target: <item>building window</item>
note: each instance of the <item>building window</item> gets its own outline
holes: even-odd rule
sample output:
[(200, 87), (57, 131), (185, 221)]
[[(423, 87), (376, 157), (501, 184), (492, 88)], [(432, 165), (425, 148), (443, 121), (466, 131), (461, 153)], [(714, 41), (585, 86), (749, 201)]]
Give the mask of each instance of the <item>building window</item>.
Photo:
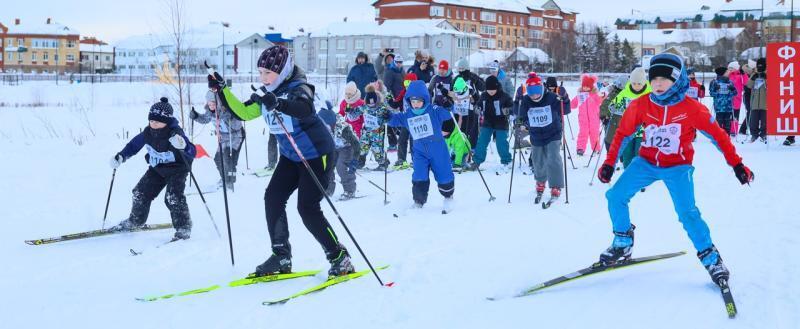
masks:
[[(471, 47), (471, 39), (464, 37), (466, 38), (458, 38), (457, 41), (457, 47), (463, 49), (470, 49)], [(440, 42), (437, 42), (437, 46), (438, 46)]]
[(451, 18), (452, 16), (452, 10), (448, 8), (447, 11), (447, 18)]
[(106, 55), (105, 58), (106, 61), (110, 61), (110, 56), (108, 55)]
[(9, 52), (8, 55), (8, 61), (11, 61), (15, 58), (13, 58), (14, 53)]
[(320, 47), (318, 47), (322, 50), (327, 50), (328, 48), (328, 40), (320, 40)]
[(75, 41), (73, 40), (68, 40), (67, 43), (67, 48), (75, 48)]
[(365, 44), (365, 40), (363, 39), (356, 39), (355, 42), (355, 49), (364, 49)]
[(13, 39), (7, 39), (7, 47), (13, 47)]
[(18, 39), (17, 40), (17, 46), (19, 47), (23, 47), (24, 45), (24, 39), (20, 38)]
[(32, 52), (31, 55), (31, 61), (33, 62), (37, 61), (37, 54), (36, 52)]
[(529, 21), (529, 25), (536, 26), (543, 26), (543, 18), (539, 17), (530, 17)]
[(513, 23), (512, 23), (513, 25), (517, 25), (517, 17), (515, 16), (513, 16)]
[[(71, 62), (75, 60), (74, 55), (70, 54), (69, 54), (67, 55), (66, 56), (66, 61)], [(58, 61), (58, 57), (56, 55), (56, 61)]]
[(481, 12), (481, 20), (484, 21), (492, 21), (492, 22), (496, 20), (496, 14), (492, 12)]
[(513, 36), (516, 37), (518, 36), (518, 30), (515, 28), (513, 31)]
[(645, 56), (650, 55), (655, 55), (655, 49), (653, 48), (644, 48), (643, 51), (643, 53)]
[(492, 49), (496, 48), (496, 40), (494, 39), (481, 38), (480, 43), (481, 48)]
[(471, 14), (471, 18), (473, 21), (476, 20), (476, 16), (475, 11), (472, 11)]
[(49, 54), (48, 52), (44, 52), (43, 55), (43, 61), (49, 61)]
[(419, 48), (419, 39), (417, 38), (413, 38), (409, 39), (409, 48), (411, 49), (415, 49)]
[(456, 10), (456, 19), (461, 19), (461, 14), (459, 10), (457, 8)]
[(506, 48), (509, 49), (511, 48), (510, 43), (510, 41), (506, 40), (508, 41), (505, 41)]
[(487, 25), (481, 25), (481, 34), (494, 35), (496, 34), (496, 28), (495, 26)]
[(337, 50), (345, 50), (346, 48), (346, 40), (342, 39), (338, 40), (337, 41)]
[(542, 39), (542, 32), (538, 30), (530, 30), (530, 35), (532, 39)]
[(321, 69), (327, 69), (327, 56), (326, 56), (323, 55), (318, 57), (318, 68)]
[(566, 30), (570, 29), (570, 22), (565, 20), (565, 21), (562, 22), (562, 29)]
[(502, 15), (498, 15), (497, 18), (497, 20), (499, 24), (503, 24), (503, 17)]
[(390, 47), (395, 49), (399, 50), (400, 46), (400, 39), (392, 39), (390, 43)]
[(431, 6), (430, 9), (430, 16), (435, 17), (443, 17), (444, 15), (444, 7), (440, 6)]
[(472, 24), (474, 25), (471, 25), (471, 33), (476, 33), (476, 25)]
[(372, 40), (372, 49), (380, 49), (381, 47), (381, 39), (377, 38)]
[(456, 23), (455, 27), (457, 28), (455, 29), (461, 31), (461, 25), (460, 23)]

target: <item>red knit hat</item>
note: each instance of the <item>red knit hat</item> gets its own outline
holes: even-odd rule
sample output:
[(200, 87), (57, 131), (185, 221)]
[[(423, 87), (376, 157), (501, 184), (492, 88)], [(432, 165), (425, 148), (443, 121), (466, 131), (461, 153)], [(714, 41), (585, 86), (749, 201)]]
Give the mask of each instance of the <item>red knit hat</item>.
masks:
[(581, 77), (581, 87), (585, 87), (590, 89), (594, 89), (598, 78), (596, 76), (588, 74), (583, 74)]
[(418, 78), (416, 74), (412, 72), (412, 73), (407, 73), (404, 80), (414, 81), (418, 80)]
[(449, 69), (449, 65), (448, 61), (444, 60), (441, 60), (438, 67), (439, 70), (447, 70)]
[(540, 77), (534, 72), (530, 72), (528, 75), (528, 79), (526, 81), (526, 86), (542, 85), (542, 81)]

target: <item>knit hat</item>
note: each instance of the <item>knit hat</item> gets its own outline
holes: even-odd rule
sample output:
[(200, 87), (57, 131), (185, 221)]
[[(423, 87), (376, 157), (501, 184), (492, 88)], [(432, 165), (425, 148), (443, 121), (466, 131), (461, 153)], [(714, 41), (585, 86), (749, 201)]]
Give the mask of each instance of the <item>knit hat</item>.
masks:
[(624, 76), (619, 76), (614, 80), (613, 85), (613, 86), (619, 90), (622, 90), (625, 86), (628, 81), (628, 78)]
[(469, 61), (465, 58), (460, 58), (456, 63), (456, 67), (459, 72), (469, 70)]
[(356, 64), (359, 58), (364, 58), (365, 62), (365, 63), (369, 63), (369, 59), (366, 53), (362, 52), (359, 52), (356, 57)]
[(257, 64), (257, 66), (263, 68), (267, 69), (276, 73), (281, 73), (284, 69), (286, 65), (289, 60), (289, 52), (287, 48), (277, 45), (279, 46), (273, 46), (264, 50), (259, 57)]
[(400, 64), (404, 63), (403, 62), (403, 58), (402, 56), (398, 54), (399, 55), (392, 55), (394, 59), (395, 63)]
[(544, 93), (544, 88), (541, 80), (535, 72), (529, 73), (529, 77), (526, 81), (526, 91), (528, 96), (540, 94), (540, 95)]
[(597, 77), (593, 75), (588, 74), (584, 74), (582, 75), (581, 76), (581, 87), (586, 88), (593, 89), (596, 87), (595, 85), (597, 81)]
[(405, 76), (403, 84), (405, 88), (408, 88), (408, 85), (413, 81), (419, 80), (416, 74), (412, 72), (413, 73), (409, 73)]
[(736, 61), (732, 61), (728, 64), (727, 68), (730, 69), (736, 70), (740, 70), (740, 64)]
[(500, 66), (498, 61), (495, 60), (495, 61), (489, 63), (488, 66), (489, 70), (493, 72), (495, 71), (499, 71)]
[(438, 69), (441, 70), (447, 70), (449, 69), (449, 65), (448, 61), (444, 60), (441, 60), (438, 66)]
[(545, 86), (549, 88), (553, 88), (558, 87), (557, 80), (555, 77), (547, 77), (545, 82)]
[(687, 75), (691, 75), (695, 74), (695, 69), (693, 67), (689, 67), (688, 69), (687, 67)]
[(205, 98), (206, 102), (216, 102), (216, 96), (214, 92), (210, 90), (208, 91), (207, 92)]
[(677, 55), (669, 53), (663, 53), (652, 57), (650, 64), (650, 68), (648, 74), (648, 79), (651, 81), (657, 77), (662, 77), (670, 80), (674, 82), (680, 78), (683, 65), (682, 60)]
[(765, 72), (767, 67), (767, 63), (766, 58), (759, 58), (757, 61), (756, 67), (756, 71), (759, 72)]
[(346, 103), (351, 104), (355, 103), (357, 101), (361, 98), (361, 93), (354, 81), (349, 81), (351, 82), (348, 82), (345, 88), (344, 97)]
[(718, 67), (714, 69), (714, 73), (715, 72), (717, 76), (722, 76), (726, 73), (728, 69), (724, 67)]
[(754, 61), (750, 59), (749, 59), (747, 63), (747, 64), (751, 69), (755, 69), (757, 64), (756, 61)]
[(159, 102), (152, 105), (149, 111), (148, 120), (158, 121), (164, 123), (170, 123), (173, 119), (173, 110), (172, 106), (168, 103), (168, 99), (166, 97), (162, 97)]
[(486, 80), (485, 84), (486, 90), (499, 90), (500, 88), (500, 84), (498, 79), (494, 76), (490, 75)]
[(630, 83), (646, 84), (647, 80), (647, 74), (644, 69), (644, 68), (640, 67), (637, 67), (631, 72), (630, 77)]

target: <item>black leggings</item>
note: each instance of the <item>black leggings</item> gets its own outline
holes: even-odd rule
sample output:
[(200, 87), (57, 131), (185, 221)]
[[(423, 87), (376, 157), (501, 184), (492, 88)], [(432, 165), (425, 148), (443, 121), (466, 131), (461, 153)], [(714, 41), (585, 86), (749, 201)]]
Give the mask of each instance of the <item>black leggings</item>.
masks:
[(133, 201), (131, 213), (129, 219), (133, 224), (140, 225), (145, 224), (148, 218), (151, 203), (166, 186), (166, 191), (164, 201), (170, 213), (174, 229), (182, 229), (191, 230), (192, 224), (184, 191), (188, 172), (184, 170), (176, 171), (168, 176), (164, 177), (150, 166), (133, 190), (132, 197)]
[[(265, 192), (265, 200), (266, 218), (272, 246), (273, 253), (280, 255), (291, 255), (291, 248), (289, 242), (289, 234), (286, 211), (286, 204), (293, 191), (298, 190), (297, 207), (299, 213), (306, 228), (322, 246), (328, 258), (335, 257), (342, 248), (338, 243), (338, 239), (323, 213), (320, 205), (323, 195), (302, 162), (295, 162), (281, 155), (275, 170)], [(307, 160), (312, 170), (324, 189), (328, 186), (327, 174), (334, 166), (332, 154)]]

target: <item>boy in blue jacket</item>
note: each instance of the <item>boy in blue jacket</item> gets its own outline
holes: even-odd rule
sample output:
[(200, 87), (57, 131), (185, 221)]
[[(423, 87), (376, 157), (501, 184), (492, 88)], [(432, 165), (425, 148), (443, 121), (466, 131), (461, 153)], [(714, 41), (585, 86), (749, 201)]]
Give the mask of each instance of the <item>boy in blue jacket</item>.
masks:
[(449, 212), (454, 192), (454, 178), (448, 149), (442, 133), (442, 126), (447, 121), (451, 121), (452, 117), (447, 107), (452, 106), (451, 100), (445, 96), (444, 107), (433, 105), (425, 83), (421, 81), (414, 81), (409, 84), (403, 100), (409, 110), (401, 113), (393, 113), (388, 123), (389, 126), (407, 128), (414, 141), (412, 149), (413, 172), (412, 177), (412, 190), (415, 207), (422, 207), (426, 202), (430, 185), (429, 171), (432, 171), (438, 184), (439, 192), (445, 197), (443, 213)]
[(733, 99), (737, 92), (735, 86), (728, 76), (728, 69), (721, 67), (714, 70), (717, 75), (716, 79), (711, 82), (709, 88), (710, 96), (714, 98), (714, 111), (718, 125), (723, 128), (726, 132), (731, 132), (730, 128), (733, 111)]
[(163, 97), (151, 107), (148, 116), (149, 124), (142, 132), (137, 135), (119, 152), (110, 160), (110, 166), (115, 170), (121, 164), (139, 152), (144, 146), (148, 149), (144, 159), (150, 164), (148, 169), (133, 190), (133, 203), (130, 216), (110, 229), (121, 231), (127, 231), (144, 226), (147, 220), (152, 200), (166, 187), (165, 202), (170, 212), (173, 226), (176, 230), (173, 240), (190, 239), (192, 224), (184, 192), (187, 176), (196, 152), (195, 146), (191, 144), (180, 127), (178, 121), (172, 116), (173, 110), (167, 99)]

